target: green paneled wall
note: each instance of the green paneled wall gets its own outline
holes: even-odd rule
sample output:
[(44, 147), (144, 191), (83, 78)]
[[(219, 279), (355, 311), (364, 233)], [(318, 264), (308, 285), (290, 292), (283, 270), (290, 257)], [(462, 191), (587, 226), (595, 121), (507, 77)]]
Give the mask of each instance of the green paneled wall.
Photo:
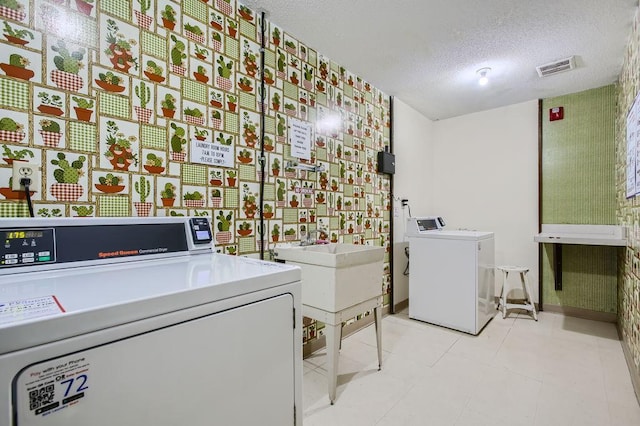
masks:
[[(542, 199), (542, 223), (553, 224), (616, 224), (615, 169), (615, 122), (616, 94), (614, 84), (604, 87), (564, 96), (543, 100)], [(553, 258), (551, 246), (545, 245), (543, 251), (543, 303), (605, 312), (616, 312), (616, 291), (617, 282), (616, 259), (618, 249), (607, 247), (579, 246), (563, 246), (563, 291), (555, 291), (551, 263)], [(549, 108), (564, 106), (564, 120), (550, 122), (548, 114)]]

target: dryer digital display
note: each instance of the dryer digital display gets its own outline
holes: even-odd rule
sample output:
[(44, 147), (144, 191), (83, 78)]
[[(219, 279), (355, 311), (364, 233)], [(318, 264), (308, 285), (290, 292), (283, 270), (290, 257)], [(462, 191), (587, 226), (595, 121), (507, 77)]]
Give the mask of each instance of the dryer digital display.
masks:
[(10, 267), (55, 262), (55, 246), (54, 229), (50, 228), (44, 229), (4, 229), (2, 234), (4, 237), (4, 242), (0, 248), (0, 267)]

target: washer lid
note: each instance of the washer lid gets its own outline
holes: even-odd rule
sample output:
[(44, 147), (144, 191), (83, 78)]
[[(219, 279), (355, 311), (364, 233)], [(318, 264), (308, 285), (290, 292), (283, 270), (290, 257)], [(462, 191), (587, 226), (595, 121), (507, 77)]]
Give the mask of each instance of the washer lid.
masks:
[(481, 240), (495, 237), (493, 232), (477, 231), (455, 230), (434, 230), (432, 231), (427, 231), (412, 235), (408, 238), (421, 238), (444, 239), (469, 240)]

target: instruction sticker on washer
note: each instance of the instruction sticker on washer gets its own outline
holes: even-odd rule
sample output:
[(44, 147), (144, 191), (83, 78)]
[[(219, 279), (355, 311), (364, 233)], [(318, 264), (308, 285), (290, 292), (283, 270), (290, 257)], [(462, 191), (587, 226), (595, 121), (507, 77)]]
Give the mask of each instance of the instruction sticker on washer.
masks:
[(59, 314), (66, 312), (58, 300), (55, 295), (48, 296), (10, 301), (0, 301), (0, 325), (8, 323), (26, 320)]
[(85, 355), (75, 354), (33, 365), (22, 371), (18, 377), (16, 390), (18, 394), (17, 402), (19, 419), (48, 416), (61, 410), (67, 409), (83, 401), (89, 388), (90, 363)]

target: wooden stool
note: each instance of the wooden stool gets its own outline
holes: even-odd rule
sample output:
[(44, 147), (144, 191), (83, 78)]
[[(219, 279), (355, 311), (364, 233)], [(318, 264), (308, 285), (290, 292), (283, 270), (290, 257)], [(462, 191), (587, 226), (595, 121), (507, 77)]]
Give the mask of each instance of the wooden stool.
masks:
[[(498, 309), (502, 309), (503, 319), (506, 318), (507, 309), (512, 309), (516, 308), (520, 309), (524, 309), (531, 312), (534, 319), (538, 322), (537, 314), (533, 300), (532, 300), (530, 288), (528, 283), (527, 274), (530, 268), (515, 266), (497, 266), (497, 269), (503, 273), (503, 282)], [(524, 294), (524, 303), (522, 304), (507, 303), (507, 296), (509, 291), (508, 284), (508, 277), (510, 272), (516, 273), (520, 274), (521, 283)]]

